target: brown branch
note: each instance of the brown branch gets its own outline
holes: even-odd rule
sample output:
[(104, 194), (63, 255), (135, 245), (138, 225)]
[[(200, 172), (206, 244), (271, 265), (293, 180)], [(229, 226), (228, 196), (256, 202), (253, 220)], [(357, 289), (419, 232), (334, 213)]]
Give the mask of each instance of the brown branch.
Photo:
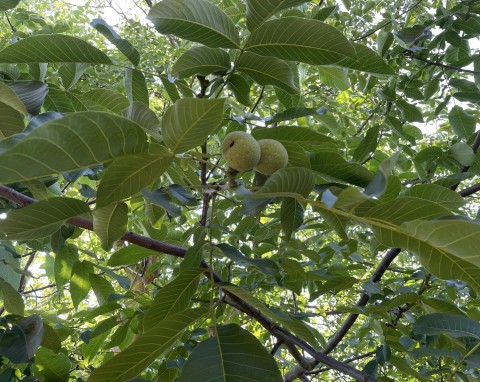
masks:
[[(258, 322), (269, 332), (279, 340), (286, 344), (299, 347), (313, 357), (316, 363), (322, 363), (329, 367), (345, 374), (349, 376), (365, 382), (378, 382), (377, 380), (363, 372), (358, 370), (327, 355), (318, 352), (310, 345), (288, 331), (280, 327), (250, 304), (241, 299), (227, 290), (222, 290), (226, 296), (225, 302), (253, 318)], [(136, 234), (132, 232), (128, 232), (120, 239), (133, 244), (167, 254), (179, 257), (183, 257), (186, 252), (186, 248), (166, 243)], [(24, 207), (37, 201), (5, 186), (0, 186), (0, 196), (12, 201)], [(88, 230), (93, 230), (93, 224), (90, 220), (80, 217), (75, 217), (68, 220), (69, 223)], [(206, 270), (204, 273), (208, 279), (212, 279), (216, 283), (224, 282), (216, 272), (209, 268), (208, 264), (202, 259), (202, 265)]]
[(465, 69), (458, 67), (450, 65), (444, 64), (426, 59), (417, 56), (407, 55), (406, 57), (418, 60), (426, 63), (431, 66), (435, 66), (440, 67), (451, 70), (456, 70), (454, 71), (468, 73), (476, 75), (480, 75), (480, 71), (471, 70), (469, 69)]
[(478, 183), (474, 185), (458, 192), (462, 197), (466, 197), (471, 195), (479, 191), (480, 191), (480, 183)]
[[(327, 354), (334, 350), (335, 348), (346, 335), (356, 321), (360, 314), (350, 314), (335, 334), (331, 337), (322, 353)], [(370, 278), (370, 281), (374, 282), (378, 282), (386, 271), (387, 271), (390, 265), (400, 252), (402, 250), (398, 248), (392, 248), (387, 252), (382, 261), (378, 266)], [(317, 360), (312, 360), (306, 369), (300, 366), (295, 367), (290, 370), (285, 378), (285, 382), (290, 382), (303, 375), (318, 365)], [(357, 302), (356, 307), (364, 307), (370, 298), (367, 293), (363, 293)]]

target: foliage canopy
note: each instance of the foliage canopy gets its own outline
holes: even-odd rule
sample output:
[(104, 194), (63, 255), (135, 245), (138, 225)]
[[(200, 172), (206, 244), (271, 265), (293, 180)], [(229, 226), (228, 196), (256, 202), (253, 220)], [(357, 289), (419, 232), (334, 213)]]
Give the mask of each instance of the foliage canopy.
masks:
[[(102, 18), (102, 2), (91, 0), (78, 7), (59, 2), (0, 0), (0, 230), (0, 381), (159, 381), (326, 381), (337, 380), (388, 381), (431, 380), (476, 381), (480, 376), (480, 227), (476, 195), (480, 190), (480, 134), (476, 128), (480, 99), (480, 0), (369, 1), (229, 0), (165, 0), (135, 4), (137, 16), (123, 14), (113, 27)], [(256, 139), (278, 140), (288, 152), (288, 165), (269, 175), (228, 169), (219, 151), (225, 135), (244, 130)]]

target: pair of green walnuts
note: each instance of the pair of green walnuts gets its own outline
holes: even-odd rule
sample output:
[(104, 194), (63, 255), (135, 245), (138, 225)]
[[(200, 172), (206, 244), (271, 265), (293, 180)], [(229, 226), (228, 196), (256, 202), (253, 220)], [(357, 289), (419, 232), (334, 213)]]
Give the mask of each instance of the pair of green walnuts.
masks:
[(235, 131), (228, 134), (223, 141), (221, 148), (222, 154), (229, 167), (238, 171), (248, 171), (253, 169), (258, 172), (264, 175), (271, 175), (276, 171), (287, 166), (288, 162), (288, 154), (286, 149), (279, 141), (272, 139), (264, 139), (257, 141), (254, 137), (247, 133), (240, 131)]

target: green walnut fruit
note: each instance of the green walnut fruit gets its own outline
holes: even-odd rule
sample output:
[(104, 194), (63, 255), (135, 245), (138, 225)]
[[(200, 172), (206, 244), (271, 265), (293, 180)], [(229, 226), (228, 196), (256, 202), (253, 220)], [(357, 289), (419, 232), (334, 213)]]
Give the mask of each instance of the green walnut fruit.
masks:
[(228, 134), (223, 141), (221, 148), (222, 154), (228, 165), (231, 168), (238, 171), (247, 171), (253, 169), (260, 159), (261, 153), (259, 143), (250, 134), (240, 131), (235, 131)]
[(255, 168), (256, 171), (264, 175), (270, 175), (278, 170), (287, 166), (288, 162), (288, 153), (284, 146), (279, 141), (271, 139), (265, 139), (258, 141), (261, 151), (261, 156), (259, 161)]

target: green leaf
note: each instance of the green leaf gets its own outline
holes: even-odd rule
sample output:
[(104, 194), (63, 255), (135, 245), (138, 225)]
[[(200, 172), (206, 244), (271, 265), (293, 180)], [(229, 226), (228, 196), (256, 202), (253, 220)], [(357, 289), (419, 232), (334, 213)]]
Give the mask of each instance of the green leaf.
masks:
[(319, 113), (317, 109), (304, 107), (293, 107), (280, 112), (276, 114), (265, 122), (267, 125), (295, 119), (304, 117), (314, 115)]
[(129, 245), (120, 249), (111, 255), (108, 260), (107, 265), (112, 267), (115, 266), (129, 265), (137, 263), (141, 260), (147, 257), (152, 256), (157, 256), (161, 255), (159, 252), (139, 247), (133, 245)]
[(7, 240), (27, 240), (38, 239), (54, 234), (68, 219), (91, 211), (85, 202), (75, 199), (63, 197), (59, 197), (34, 203), (20, 209), (9, 211), (6, 219), (0, 220), (0, 236)]
[(92, 289), (94, 293), (99, 304), (104, 304), (110, 301), (112, 295), (115, 295), (115, 290), (113, 286), (110, 281), (103, 277), (96, 274), (90, 273), (89, 278)]
[(300, 203), (296, 199), (290, 198), (284, 198), (282, 202), (280, 213), (281, 225), (287, 239), (290, 239), (292, 233), (302, 225), (304, 213), (304, 209)]
[(147, 18), (152, 22), (157, 30), (163, 34), (171, 34), (192, 41), (198, 42), (209, 47), (214, 48), (220, 47), (225, 48), (234, 48), (238, 49), (240, 42), (238, 32), (232, 20), (223, 12), (218, 8), (209, 2), (204, 0), (164, 0), (154, 5), (151, 9)]
[(140, 55), (136, 48), (127, 40), (120, 37), (113, 28), (100, 18), (95, 19), (89, 24), (94, 28), (111, 42), (115, 46), (132, 62), (134, 66), (138, 66), (140, 59)]
[(72, 269), (72, 273), (70, 281), (70, 293), (74, 307), (77, 309), (81, 301), (82, 301), (87, 297), (90, 290), (91, 286), (89, 275), (94, 271), (91, 262), (85, 261), (78, 261), (73, 265)]
[(52, 350), (42, 347), (38, 349), (38, 350), (35, 356), (35, 361), (33, 365), (34, 374), (37, 378), (41, 376), (44, 381), (55, 382), (67, 382), (69, 379), (70, 369), (72, 365), (67, 355), (61, 353), (55, 354)]
[(28, 113), (24, 103), (22, 102), (13, 89), (2, 82), (0, 82), (0, 103), (2, 103), (19, 113), (19, 114), (24, 116), (28, 116)]
[(373, 313), (378, 313), (387, 312), (397, 307), (404, 306), (402, 305), (415, 303), (421, 300), (421, 296), (416, 293), (411, 292), (407, 292), (399, 295), (391, 299), (375, 305), (371, 305), (367, 307), (364, 313), (365, 315), (369, 315)]
[(35, 314), (22, 319), (10, 329), (5, 330), (0, 338), (0, 355), (3, 355), (14, 363), (27, 363), (35, 354), (41, 343), (44, 332), (43, 322), (40, 316)]
[(214, 99), (187, 98), (179, 100), (165, 112), (163, 119), (163, 125), (162, 132), (165, 144), (171, 149), (173, 153), (181, 153), (203, 144), (210, 134), (221, 124), (223, 117), (223, 111), (224, 99)]
[(43, 106), (48, 110), (60, 113), (70, 113), (83, 111), (87, 111), (87, 107), (83, 100), (76, 94), (66, 91), (55, 89), (49, 89), (44, 101)]
[(70, 36), (58, 34), (53, 34), (43, 35), (39, 34), (22, 39), (0, 51), (0, 63), (63, 63), (68, 62), (98, 64), (112, 64), (112, 62), (106, 54), (88, 43), (78, 38)]
[(319, 68), (320, 76), (320, 81), (326, 86), (335, 88), (342, 91), (348, 90), (350, 86), (350, 82), (348, 78), (348, 74), (345, 69), (334, 67), (324, 66)]
[(286, 62), (278, 58), (262, 56), (251, 52), (244, 52), (237, 60), (235, 63), (235, 69), (246, 74), (251, 77), (254, 81), (260, 85), (271, 85), (281, 89), (291, 94), (296, 94), (299, 90), (294, 81), (294, 74), (290, 65)]
[(143, 320), (143, 325), (146, 329), (153, 327), (157, 323), (167, 319), (176, 313), (183, 311), (191, 305), (191, 300), (197, 290), (200, 275), (202, 271), (197, 267), (197, 268), (185, 270), (181, 273), (172, 281), (161, 289), (159, 291), (155, 296), (148, 311)]
[(82, 94), (83, 102), (88, 105), (89, 110), (104, 111), (110, 111), (116, 114), (121, 114), (125, 109), (129, 107), (130, 103), (128, 99), (122, 94), (118, 92), (107, 89), (94, 89)]
[(25, 308), (23, 299), (19, 292), (9, 283), (2, 278), (0, 278), (0, 288), (3, 299), (4, 308), (5, 308), (7, 312), (21, 316), (25, 315), (24, 314)]
[(374, 51), (367, 47), (363, 45), (356, 43), (352, 43), (355, 49), (356, 57), (347, 57), (336, 63), (338, 66), (351, 69), (362, 71), (368, 73), (383, 75), (393, 75), (397, 72), (390, 66), (378, 55)]
[(254, 138), (258, 140), (265, 139), (275, 139), (281, 142), (293, 142), (297, 143), (308, 150), (317, 147), (324, 145), (326, 143), (336, 143), (333, 139), (325, 135), (319, 133), (309, 128), (292, 126), (278, 126), (280, 127), (267, 128), (257, 128), (252, 131)]
[(68, 115), (63, 118), (47, 122), (36, 129), (11, 148), (0, 154), (0, 184), (5, 184), (39, 178), (61, 172), (73, 171), (117, 158), (129, 154), (144, 152), (147, 148), (146, 135), (137, 124), (125, 118), (106, 113), (96, 112), (84, 112)]
[(221, 286), (222, 288), (232, 294), (251, 305), (273, 321), (277, 322), (285, 328), (315, 347), (318, 339), (321, 335), (312, 328), (300, 320), (293, 318), (282, 312), (271, 310), (262, 302), (253, 296), (247, 291), (235, 285), (226, 284)]
[(70, 90), (77, 83), (84, 73), (89, 67), (89, 64), (79, 63), (62, 63), (57, 73), (61, 76), (63, 86), (66, 90)]
[(124, 235), (127, 230), (128, 214), (128, 206), (124, 203), (118, 203), (99, 208), (93, 211), (93, 226), (95, 233), (100, 237), (102, 249), (106, 251), (110, 250), (113, 244)]
[(357, 58), (355, 49), (345, 36), (335, 28), (318, 20), (295, 17), (285, 17), (278, 19), (266, 22), (253, 31), (247, 41), (244, 49), (265, 56), (273, 56), (285, 60), (298, 61), (316, 65), (327, 65), (337, 63), (346, 57)]
[(69, 246), (65, 246), (56, 253), (54, 265), (54, 270), (55, 280), (56, 284), (59, 289), (69, 281), (71, 277), (73, 266), (79, 259), (78, 254), (73, 248)]
[(135, 69), (127, 68), (126, 71), (125, 81), (125, 85), (126, 93), (130, 103), (136, 102), (140, 102), (148, 106), (149, 104), (149, 94), (144, 75), (143, 75), (142, 71)]
[(238, 102), (245, 106), (251, 106), (252, 103), (250, 97), (250, 85), (246, 79), (242, 76), (235, 73), (232, 73), (228, 78), (227, 84), (227, 88), (231, 90)]
[(157, 140), (160, 141), (162, 140), (160, 132), (160, 124), (159, 120), (154, 111), (149, 108), (146, 104), (139, 102), (132, 102), (129, 107), (122, 112), (122, 115), (138, 124), (146, 133), (150, 135)]
[(462, 207), (465, 203), (465, 199), (461, 197), (458, 193), (442, 186), (434, 184), (420, 184), (407, 188), (402, 194), (402, 196), (407, 196), (425, 199), (437, 203), (450, 210), (453, 211), (457, 210)]
[(449, 148), (449, 154), (463, 166), (470, 166), (474, 162), (475, 158), (475, 154), (472, 148), (467, 144), (463, 142), (458, 142), (454, 144)]
[(339, 154), (334, 151), (321, 151), (311, 155), (310, 158), (312, 170), (317, 172), (327, 179), (336, 179), (348, 183), (362, 187), (366, 187), (373, 178), (373, 174), (364, 167), (356, 163), (348, 162)]
[(281, 141), (282, 145), (284, 146), (287, 151), (288, 155), (288, 165), (292, 167), (300, 167), (311, 168), (310, 161), (306, 151), (302, 147), (301, 145), (296, 142), (290, 141)]
[(197, 46), (191, 48), (179, 57), (172, 69), (172, 75), (179, 78), (186, 78), (197, 74), (205, 76), (218, 73), (222, 74), (230, 70), (231, 62), (229, 54), (225, 50), (217, 48), (210, 48), (203, 46)]
[(256, 198), (279, 197), (289, 197), (304, 200), (312, 190), (315, 184), (315, 177), (310, 169), (294, 167), (288, 167), (279, 170), (270, 176), (264, 185), (256, 192), (251, 195)]
[(388, 246), (405, 248), (415, 253), (424, 267), (435, 276), (442, 279), (458, 279), (467, 283), (478, 292), (480, 288), (480, 261), (477, 256), (472, 256), (471, 249), (480, 245), (480, 225), (469, 221), (454, 219), (448, 220), (424, 221), (419, 220), (406, 222), (396, 229), (383, 228), (374, 230), (375, 235), (381, 243)]
[(475, 320), (461, 316), (441, 313), (436, 313), (427, 315), (418, 318), (413, 327), (413, 333), (422, 334), (430, 336), (435, 335), (446, 334), (456, 338), (463, 337), (472, 337), (478, 340), (480, 339), (480, 324)]
[[(7, 104), (0, 101), (0, 115), (3, 117), (0, 121), (0, 141), (8, 137), (18, 133), (21, 133), (25, 127), (24, 118), (20, 113), (13, 108)], [(3, 91), (1, 88), (0, 92)]]
[(177, 313), (171, 316), (167, 319), (155, 323), (155, 326), (151, 327), (133, 343), (123, 351), (103, 364), (92, 372), (87, 382), (122, 382), (131, 380), (154, 361), (160, 355), (170, 348), (177, 340), (186, 328), (193, 323), (203, 315), (204, 311), (200, 309), (195, 309)]
[(253, 31), (257, 27), (267, 20), (272, 16), (282, 10), (299, 5), (306, 2), (305, 0), (247, 0), (247, 4), (246, 23), (248, 30)]
[(198, 344), (182, 368), (180, 382), (188, 382), (192, 381), (205, 382), (214, 380), (231, 381), (258, 381), (281, 382), (283, 378), (274, 359), (253, 334), (235, 324), (216, 326), (216, 335)]
[(48, 91), (48, 87), (47, 84), (40, 81), (17, 81), (8, 85), (16, 94), (23, 103), (27, 109), (28, 113), (35, 115), (40, 113), (43, 104)]
[(376, 149), (378, 144), (378, 140), (380, 129), (380, 125), (375, 125), (368, 130), (363, 139), (357, 147), (352, 155), (353, 159), (360, 163), (362, 163), (369, 158), (370, 155), (374, 153)]
[(97, 193), (97, 206), (102, 207), (134, 195), (159, 178), (170, 165), (172, 161), (172, 154), (162, 147), (158, 146), (159, 150), (155, 153), (141, 153), (124, 156), (117, 159), (108, 166), (100, 182)]
[(398, 107), (400, 110), (401, 115), (404, 120), (410, 122), (423, 122), (423, 115), (420, 109), (416, 107), (416, 106), (401, 99), (397, 99), (396, 103)]
[(19, 4), (20, 0), (0, 0), (0, 12), (3, 12), (14, 8)]
[(461, 139), (467, 140), (475, 131), (476, 127), (476, 118), (472, 115), (464, 111), (462, 107), (458, 106), (454, 106), (448, 114), (448, 118), (453, 131), (457, 136)]

